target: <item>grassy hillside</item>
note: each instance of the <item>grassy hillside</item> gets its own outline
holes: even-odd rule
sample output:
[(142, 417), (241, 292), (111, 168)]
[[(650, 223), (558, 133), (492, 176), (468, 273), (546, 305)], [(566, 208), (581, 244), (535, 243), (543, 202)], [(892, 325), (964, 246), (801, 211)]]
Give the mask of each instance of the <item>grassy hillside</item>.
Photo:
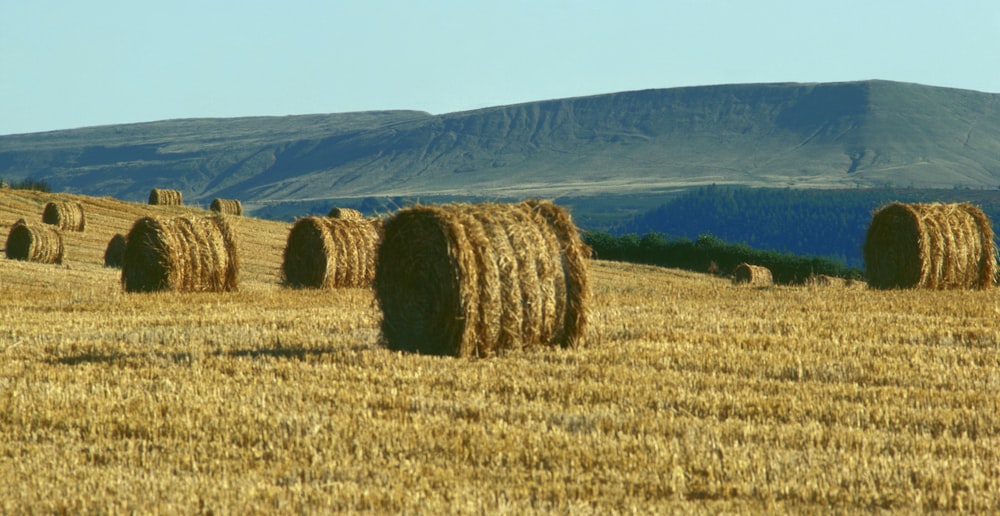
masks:
[(707, 275), (597, 261), (591, 263), (592, 312), (587, 344), (577, 349), (525, 351), (483, 360), (461, 360), (391, 352), (379, 345), (379, 314), (370, 290), (287, 290), (278, 286), (277, 271), (288, 224), (241, 218), (237, 226), (244, 266), (241, 292), (221, 294), (123, 294), (117, 272), (100, 265), (106, 239), (146, 213), (192, 213), (191, 208), (160, 208), (105, 199), (2, 190), (0, 194), (0, 224), (38, 214), (49, 198), (80, 200), (88, 213), (88, 233), (67, 235), (69, 259), (63, 267), (3, 260), (0, 297), (0, 474), (0, 510), (6, 513), (43, 512), (235, 513), (286, 512), (576, 513), (958, 511), (985, 513), (1000, 511), (1000, 332), (996, 324), (996, 291), (884, 291), (810, 287), (742, 288)]
[(536, 102), (439, 115), (407, 111), (221, 120), (182, 120), (0, 137), (0, 176), (15, 179), (32, 176), (48, 181), (57, 190), (141, 201), (153, 186), (183, 189), (186, 198), (205, 205), (214, 197), (241, 198), (248, 210), (271, 209), (288, 202), (440, 195), (497, 198), (596, 196), (667, 192), (692, 185), (719, 184), (813, 188), (871, 186), (995, 188), (1000, 182), (1000, 113), (995, 94), (880, 81), (850, 83), (726, 85), (639, 91)]

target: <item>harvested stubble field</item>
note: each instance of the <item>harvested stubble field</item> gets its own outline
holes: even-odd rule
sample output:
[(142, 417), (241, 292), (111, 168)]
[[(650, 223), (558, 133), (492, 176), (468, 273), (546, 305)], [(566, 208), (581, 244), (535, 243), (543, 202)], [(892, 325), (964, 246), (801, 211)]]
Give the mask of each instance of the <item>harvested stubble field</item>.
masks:
[(86, 233), (66, 232), (67, 261), (59, 266), (4, 260), (0, 297), (0, 512), (298, 512), (371, 510), (379, 512), (821, 512), (962, 510), (1000, 512), (1000, 304), (997, 291), (882, 291), (828, 287), (745, 287), (707, 276), (665, 269), (600, 262), (591, 265), (592, 312), (587, 344), (575, 350), (544, 349), (479, 360), (422, 356), (390, 351), (379, 345), (379, 314), (368, 289), (299, 290), (280, 287), (281, 254), (290, 225), (244, 218), (234, 223), (243, 254), (240, 293), (123, 294), (117, 270), (102, 266), (108, 240), (144, 214), (193, 214), (194, 208), (153, 206), (73, 196), (0, 191), (0, 225), (35, 216), (52, 197), (83, 202), (88, 218)]

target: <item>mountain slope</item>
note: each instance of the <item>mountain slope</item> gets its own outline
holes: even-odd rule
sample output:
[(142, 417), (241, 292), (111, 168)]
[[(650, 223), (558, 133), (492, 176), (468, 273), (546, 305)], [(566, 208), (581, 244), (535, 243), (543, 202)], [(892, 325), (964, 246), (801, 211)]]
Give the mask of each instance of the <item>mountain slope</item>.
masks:
[(760, 186), (827, 187), (888, 186), (995, 188), (1000, 182), (1000, 95), (883, 81), (845, 83), (728, 85), (638, 91), (529, 103), (441, 115), (404, 111), (212, 120), (182, 120), (0, 137), (0, 177), (44, 179), (57, 190), (141, 200), (153, 186), (179, 188), (190, 201), (206, 203), (214, 197), (240, 198), (250, 210), (266, 203), (369, 196), (470, 195), (501, 197), (581, 195), (649, 191), (715, 183)]

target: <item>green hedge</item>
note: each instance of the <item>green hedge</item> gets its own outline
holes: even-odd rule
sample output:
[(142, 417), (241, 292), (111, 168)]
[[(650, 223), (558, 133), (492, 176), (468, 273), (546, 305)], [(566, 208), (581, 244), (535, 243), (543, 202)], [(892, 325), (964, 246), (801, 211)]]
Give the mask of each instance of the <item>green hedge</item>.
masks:
[(813, 274), (818, 274), (854, 279), (863, 279), (863, 271), (851, 268), (835, 260), (818, 257), (806, 257), (783, 253), (753, 249), (744, 244), (728, 244), (710, 235), (699, 236), (695, 242), (685, 238), (669, 240), (659, 233), (649, 233), (641, 237), (634, 234), (618, 236), (596, 232), (584, 232), (584, 240), (593, 250), (596, 258), (677, 268), (699, 272), (716, 272), (720, 274), (730, 274), (736, 266), (743, 262), (766, 267), (771, 270), (774, 281), (779, 284), (800, 284)]

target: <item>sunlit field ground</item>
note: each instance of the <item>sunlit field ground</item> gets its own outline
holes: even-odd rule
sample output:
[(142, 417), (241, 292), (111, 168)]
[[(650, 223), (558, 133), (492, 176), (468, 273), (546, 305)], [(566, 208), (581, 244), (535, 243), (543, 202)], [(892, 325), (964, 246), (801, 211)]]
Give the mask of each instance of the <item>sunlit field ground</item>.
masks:
[(0, 260), (0, 512), (311, 512), (330, 511), (519, 513), (530, 512), (855, 512), (861, 510), (998, 512), (1000, 502), (1000, 291), (878, 291), (832, 287), (740, 288), (720, 278), (674, 270), (597, 261), (591, 263), (592, 312), (587, 344), (574, 350), (534, 350), (476, 361), (391, 352), (380, 345), (379, 314), (370, 290), (288, 290), (277, 278), (289, 224), (249, 219), (234, 221), (242, 252), (241, 291), (227, 294), (123, 294), (118, 270), (102, 267), (108, 240), (144, 214), (197, 213), (198, 208), (165, 208), (66, 195), (0, 191), (0, 224), (5, 229), (19, 217), (38, 221), (48, 200), (81, 200), (89, 220), (86, 233), (64, 233), (69, 254), (63, 266)]

